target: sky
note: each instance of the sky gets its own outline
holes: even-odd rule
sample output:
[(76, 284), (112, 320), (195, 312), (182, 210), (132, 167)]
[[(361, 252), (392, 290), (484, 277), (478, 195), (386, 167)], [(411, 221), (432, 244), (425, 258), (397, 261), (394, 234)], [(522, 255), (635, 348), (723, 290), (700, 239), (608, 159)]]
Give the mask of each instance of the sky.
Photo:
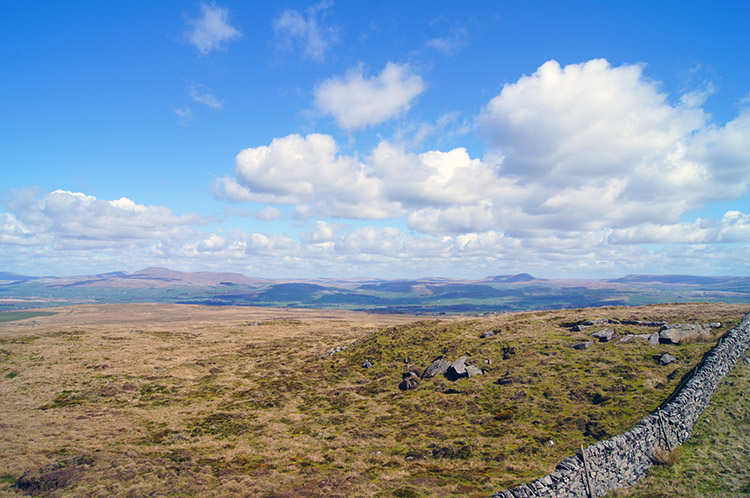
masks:
[(0, 270), (32, 275), (89, 274), (161, 266), (183, 271), (232, 271), (265, 278), (359, 277), (408, 278), (424, 276), (470, 278), (525, 272), (544, 278), (601, 278), (637, 274), (750, 275), (750, 14), (750, 2), (741, 1), (534, 1), (414, 2), (71, 1), (2, 1), (0, 40)]

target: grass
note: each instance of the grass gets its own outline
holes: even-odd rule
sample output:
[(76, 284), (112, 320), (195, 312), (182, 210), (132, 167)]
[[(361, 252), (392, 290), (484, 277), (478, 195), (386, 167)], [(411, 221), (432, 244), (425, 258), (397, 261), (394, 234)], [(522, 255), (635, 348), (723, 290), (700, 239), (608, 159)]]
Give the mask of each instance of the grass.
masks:
[[(637, 325), (602, 325), (574, 333), (562, 324), (584, 319), (602, 318), (726, 323), (717, 336), (737, 323), (749, 306), (705, 304), (585, 309), (418, 321), (415, 317), (328, 311), (158, 305), (71, 306), (55, 316), (39, 318), (37, 327), (0, 327), (0, 350), (3, 367), (19, 376), (0, 378), (3, 437), (0, 441), (0, 475), (15, 476), (45, 468), (51, 462), (66, 461), (66, 485), (48, 492), (46, 496), (125, 496), (129, 495), (302, 497), (483, 496), (544, 474), (580, 446), (625, 430), (662, 402), (713, 343), (652, 346), (645, 341), (597, 343), (582, 352), (571, 347), (605, 326), (615, 328), (619, 334), (653, 332)], [(402, 372), (425, 369), (438, 355), (453, 360), (463, 355), (486, 374), (452, 382), (441, 376), (422, 380), (415, 390), (399, 391)], [(678, 358), (677, 363), (664, 368), (654, 359), (666, 351)], [(8, 484), (10, 478), (0, 482), (0, 496), (19, 496)], [(324, 357), (326, 350), (348, 344), (346, 350)], [(492, 329), (496, 334), (482, 340), (479, 336)]]
[(713, 397), (711, 403), (696, 423), (692, 437), (680, 449), (679, 459), (668, 466), (653, 466), (648, 475), (632, 488), (611, 493), (607, 496), (613, 498), (645, 498), (670, 497), (701, 498), (705, 497), (722, 498), (750, 496), (750, 465), (748, 459), (750, 443), (750, 366), (740, 359), (734, 370), (728, 375)]
[(7, 322), (23, 320), (38, 317), (55, 315), (57, 312), (33, 311), (6, 311), (4, 312), (0, 312), (0, 323)]

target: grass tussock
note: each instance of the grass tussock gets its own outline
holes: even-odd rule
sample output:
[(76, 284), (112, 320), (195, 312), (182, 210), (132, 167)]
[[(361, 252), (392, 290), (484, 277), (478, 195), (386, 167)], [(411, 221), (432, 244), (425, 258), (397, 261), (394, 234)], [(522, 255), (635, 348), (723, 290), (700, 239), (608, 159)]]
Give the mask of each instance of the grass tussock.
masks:
[[(21, 493), (10, 485), (24, 475), (40, 496), (238, 496), (289, 497), (482, 496), (543, 475), (580, 446), (624, 431), (662, 402), (713, 343), (651, 346), (646, 340), (598, 342), (585, 351), (571, 348), (605, 327), (614, 328), (619, 336), (654, 332), (643, 326), (611, 323), (574, 332), (565, 324), (585, 319), (723, 322), (715, 337), (734, 326), (748, 309), (740, 305), (694, 304), (689, 305), (583, 309), (430, 320), (412, 317), (325, 311), (150, 305), (75, 306), (50, 317), (38, 317), (36, 327), (0, 326), (3, 439), (0, 444), (0, 496)], [(438, 356), (452, 361), (461, 357), (485, 374), (451, 381), (442, 375), (426, 379), (421, 374)], [(397, 386), (408, 371), (422, 378), (414, 390), (402, 391)], [(654, 359), (667, 351), (679, 360), (665, 368)], [(325, 353), (342, 345), (347, 347), (330, 356)]]
[(652, 451), (653, 458), (658, 464), (668, 466), (672, 466), (676, 464), (680, 459), (680, 447), (676, 447), (672, 449), (668, 449), (660, 447), (655, 447)]

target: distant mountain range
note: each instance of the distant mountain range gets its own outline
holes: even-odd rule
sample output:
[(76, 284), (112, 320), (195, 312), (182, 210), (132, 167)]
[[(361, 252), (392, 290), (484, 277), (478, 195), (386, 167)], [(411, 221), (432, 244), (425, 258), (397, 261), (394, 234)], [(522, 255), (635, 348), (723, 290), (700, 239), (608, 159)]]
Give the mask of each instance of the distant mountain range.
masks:
[(491, 276), (477, 280), (467, 280), (431, 277), (403, 280), (391, 280), (367, 278), (339, 279), (301, 279), (273, 280), (249, 277), (238, 273), (216, 272), (181, 272), (163, 268), (148, 268), (131, 273), (120, 271), (91, 275), (58, 277), (52, 276), (35, 277), (0, 271), (0, 311), (83, 303), (156, 302), (213, 305), (241, 305), (354, 309), (385, 313), (479, 313), (617, 305), (635, 305), (662, 302), (717, 301), (728, 302), (750, 302), (750, 277), (667, 275), (629, 275), (621, 278), (592, 280), (574, 279), (539, 279), (527, 273)]

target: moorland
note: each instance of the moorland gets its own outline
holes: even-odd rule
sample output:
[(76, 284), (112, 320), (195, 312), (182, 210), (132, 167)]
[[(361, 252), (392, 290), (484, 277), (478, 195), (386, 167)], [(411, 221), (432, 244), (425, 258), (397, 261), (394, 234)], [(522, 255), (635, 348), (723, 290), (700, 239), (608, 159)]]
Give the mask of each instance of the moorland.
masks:
[[(103, 496), (416, 497), (439, 496), (486, 497), (499, 490), (544, 475), (578, 447), (623, 432), (662, 403), (719, 338), (750, 311), (750, 304), (699, 303), (617, 306), (462, 316), (423, 317), (338, 310), (162, 304), (93, 304), (29, 310), (0, 318), (0, 493), (5, 496)], [(709, 335), (679, 344), (651, 344), (654, 322), (716, 324)], [(464, 358), (477, 374), (424, 376), (424, 371), (439, 358), (452, 362)], [(730, 494), (742, 491), (744, 470), (725, 470), (735, 476), (721, 481)], [(721, 441), (723, 426), (699, 423), (698, 433)], [(742, 458), (747, 438), (726, 448), (724, 457)], [(747, 415), (739, 422), (726, 415), (712, 415), (724, 424), (733, 423), (747, 436)], [(592, 334), (610, 329), (616, 337), (604, 343), (592, 338)], [(733, 391), (719, 395), (719, 407), (735, 404)], [(738, 366), (738, 386), (747, 385), (747, 365)], [(411, 390), (399, 388), (406, 377), (415, 380)], [(676, 358), (666, 366), (659, 361), (665, 352)], [(642, 496), (662, 496), (647, 489)]]

